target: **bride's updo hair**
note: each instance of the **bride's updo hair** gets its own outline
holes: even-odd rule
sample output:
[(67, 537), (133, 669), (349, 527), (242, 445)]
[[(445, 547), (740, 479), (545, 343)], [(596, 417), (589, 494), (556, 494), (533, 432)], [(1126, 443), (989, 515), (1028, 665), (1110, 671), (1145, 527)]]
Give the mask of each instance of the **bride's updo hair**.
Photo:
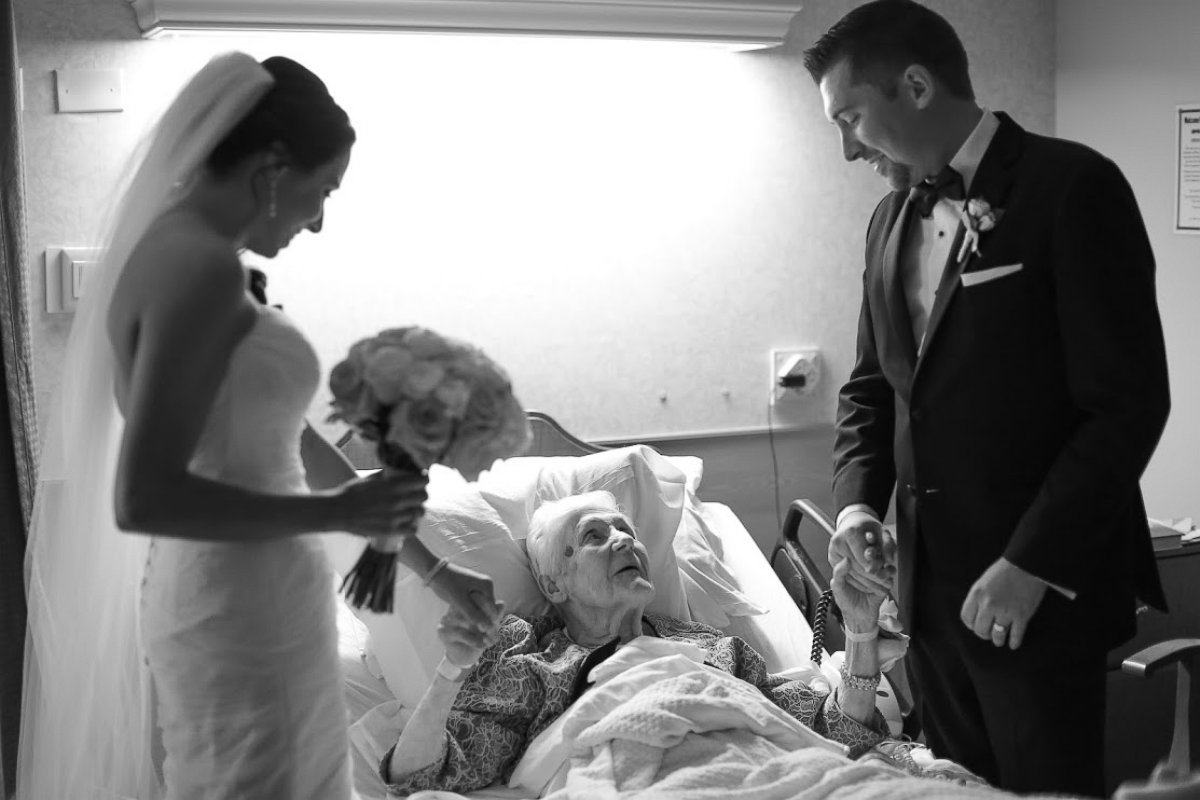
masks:
[(263, 151), (278, 143), (286, 147), (295, 166), (300, 170), (309, 171), (332, 160), (355, 142), (356, 134), (345, 111), (332, 99), (324, 82), (312, 72), (297, 62), (286, 57), (274, 56), (260, 63), (274, 79), (274, 84), (256, 105), (213, 150), (206, 162), (208, 169), (216, 175), (226, 174), (246, 158)]

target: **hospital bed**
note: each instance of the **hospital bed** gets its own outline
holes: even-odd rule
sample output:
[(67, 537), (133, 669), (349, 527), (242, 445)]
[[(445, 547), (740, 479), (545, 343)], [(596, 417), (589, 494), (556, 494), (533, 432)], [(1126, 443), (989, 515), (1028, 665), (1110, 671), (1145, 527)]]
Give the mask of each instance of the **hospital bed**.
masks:
[[(548, 494), (609, 487), (626, 506), (651, 484), (670, 505), (677, 500), (683, 509), (677, 539), (665, 547), (667, 567), (655, 567), (656, 586), (667, 595), (680, 594), (692, 616), (745, 639), (761, 653), (772, 672), (813, 670), (812, 655), (822, 661), (816, 679), (837, 683), (836, 654), (844, 645), (834, 609), (822, 601), (830, 576), (824, 553), (832, 529), (828, 518), (812, 502), (793, 501), (777, 546), (768, 560), (734, 513), (726, 505), (698, 500), (703, 471), (698, 459), (664, 457), (649, 448), (604, 448), (574, 437), (546, 414), (529, 412), (533, 445), (524, 457), (509, 460), (474, 485), (431, 471), (430, 502), (420, 536), (431, 549), (467, 566), (488, 571), (511, 608), (532, 602), (512, 577), (524, 569), (521, 521)], [(442, 654), (434, 630), (445, 606), (408, 575), (398, 578), (395, 615), (377, 616), (339, 605), (339, 648), (344, 676), (356, 790), (361, 800), (383, 800), (388, 794), (377, 773), (378, 759), (393, 742), (432, 677), (433, 667)], [(903, 673), (894, 673), (896, 689), (885, 678), (879, 703), (894, 734), (904, 732), (911, 700), (904, 688)], [(330, 553), (336, 569), (345, 570), (361, 549), (361, 539), (330, 537)], [(1163, 653), (1139, 654), (1146, 671), (1160, 669), (1167, 659), (1200, 652), (1200, 640)], [(473, 798), (525, 798), (530, 793), (498, 785), (466, 796)], [(660, 518), (635, 509), (635, 523), (653, 529)], [(662, 569), (679, 572), (679, 587), (663, 586)], [(713, 578), (696, 572), (711, 572), (714, 557), (726, 571)], [(1183, 746), (1172, 758), (1187, 758), (1186, 729)], [(814, 628), (824, 633), (814, 652)], [(1191, 749), (1200, 740), (1193, 730)], [(490, 539), (479, 531), (495, 529)], [(547, 474), (555, 486), (546, 490)], [(1192, 710), (1192, 727), (1200, 716)]]

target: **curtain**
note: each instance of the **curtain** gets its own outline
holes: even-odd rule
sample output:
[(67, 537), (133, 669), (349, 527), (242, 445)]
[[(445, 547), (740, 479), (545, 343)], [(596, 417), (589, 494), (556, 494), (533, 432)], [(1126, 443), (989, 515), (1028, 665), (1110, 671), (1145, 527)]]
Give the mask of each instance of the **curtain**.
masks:
[(14, 794), (26, 617), (23, 569), (26, 535), (32, 511), (37, 441), (25, 265), (26, 255), (25, 199), (20, 131), (20, 91), (14, 10), (12, 0), (5, 0), (0, 10), (0, 335), (3, 389), (0, 393), (0, 595), (0, 785), (6, 798)]

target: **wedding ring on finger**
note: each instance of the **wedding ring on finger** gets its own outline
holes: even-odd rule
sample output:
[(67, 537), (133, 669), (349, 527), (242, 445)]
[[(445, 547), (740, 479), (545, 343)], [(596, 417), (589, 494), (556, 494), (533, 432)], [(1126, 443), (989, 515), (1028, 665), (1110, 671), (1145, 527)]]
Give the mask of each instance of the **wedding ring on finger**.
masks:
[(991, 627), (991, 636), (993, 643), (998, 646), (1003, 644), (1009, 632), (1009, 625), (1000, 623), (994, 621)]

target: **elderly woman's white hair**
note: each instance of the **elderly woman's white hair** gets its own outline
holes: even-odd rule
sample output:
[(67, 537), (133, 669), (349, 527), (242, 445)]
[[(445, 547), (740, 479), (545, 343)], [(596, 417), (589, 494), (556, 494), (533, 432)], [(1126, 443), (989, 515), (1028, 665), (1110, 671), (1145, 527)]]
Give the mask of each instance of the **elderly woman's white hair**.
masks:
[(547, 502), (538, 507), (531, 517), (526, 544), (531, 570), (539, 586), (543, 577), (554, 579), (566, 572), (566, 559), (565, 549), (561, 544), (564, 534), (573, 528), (585, 513), (591, 511), (623, 513), (614, 496), (609, 491), (591, 491)]

